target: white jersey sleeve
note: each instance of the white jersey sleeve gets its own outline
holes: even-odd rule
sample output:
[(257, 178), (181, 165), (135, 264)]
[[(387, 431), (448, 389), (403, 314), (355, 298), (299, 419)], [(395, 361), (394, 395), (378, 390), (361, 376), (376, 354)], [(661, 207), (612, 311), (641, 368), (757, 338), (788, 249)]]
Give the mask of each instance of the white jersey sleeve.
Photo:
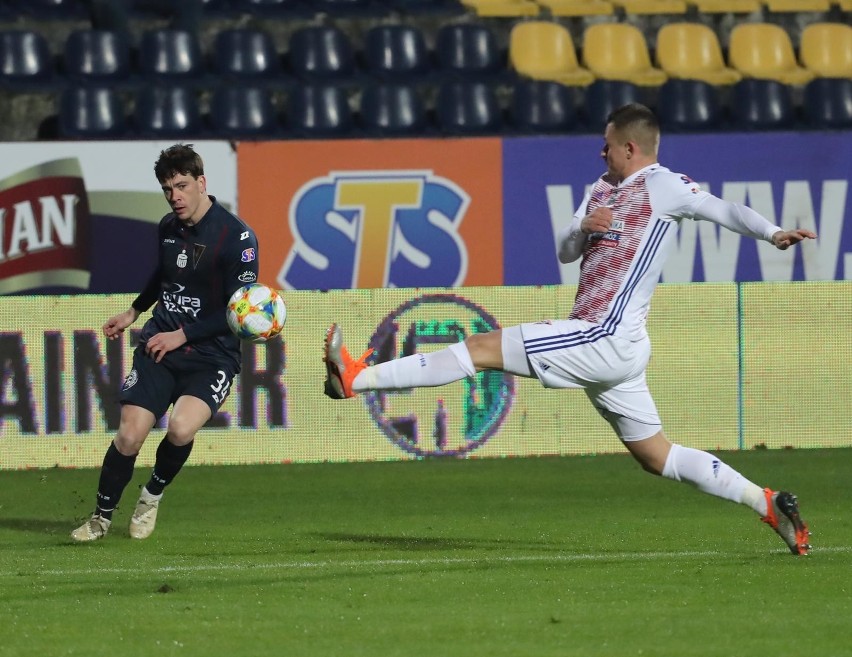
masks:
[(589, 190), (586, 194), (582, 202), (573, 216), (570, 224), (566, 227), (560, 230), (557, 241), (557, 251), (559, 261), (564, 264), (570, 263), (576, 261), (582, 254), (588, 236), (582, 232), (581, 227), (582, 220), (585, 216), (591, 194)]
[(713, 222), (735, 232), (760, 240), (770, 241), (773, 234), (783, 230), (747, 206), (726, 201), (700, 189), (697, 183), (682, 174), (674, 173), (662, 167), (648, 174), (647, 185), (652, 206), (658, 217), (676, 221), (683, 219), (704, 220)]

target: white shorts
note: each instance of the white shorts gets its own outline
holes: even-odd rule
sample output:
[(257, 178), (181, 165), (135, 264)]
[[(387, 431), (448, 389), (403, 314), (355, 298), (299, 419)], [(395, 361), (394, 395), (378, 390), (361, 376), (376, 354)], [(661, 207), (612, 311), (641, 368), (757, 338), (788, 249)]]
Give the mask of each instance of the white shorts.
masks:
[(554, 320), (545, 322), (528, 323), (502, 329), (502, 345), (504, 368), (507, 372), (530, 377), (531, 370), (546, 388), (582, 388), (598, 411), (613, 427), (622, 440), (639, 440), (652, 436), (662, 428), (657, 409), (647, 385), (645, 371), (651, 351), (649, 338), (634, 342), (604, 333), (599, 325), (579, 320)]

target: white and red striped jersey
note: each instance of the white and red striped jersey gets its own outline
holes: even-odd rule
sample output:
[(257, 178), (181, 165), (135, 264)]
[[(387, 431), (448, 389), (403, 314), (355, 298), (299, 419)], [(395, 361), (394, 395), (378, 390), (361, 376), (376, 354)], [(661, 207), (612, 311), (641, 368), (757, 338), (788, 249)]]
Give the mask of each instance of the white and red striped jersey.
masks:
[[(607, 182), (603, 176), (594, 184), (579, 207), (564, 240), (583, 240), (580, 280), (574, 306), (569, 317), (599, 324), (602, 334), (617, 335), (630, 340), (639, 340), (646, 336), (645, 322), (652, 295), (660, 277), (664, 263), (675, 241), (678, 224), (682, 219), (700, 219), (712, 221), (737, 232), (757, 239), (770, 240), (773, 234), (781, 229), (747, 207), (726, 202), (700, 189), (696, 182), (657, 163), (639, 170), (617, 185)], [(580, 231), (580, 221), (600, 205), (612, 207), (613, 219), (609, 232), (584, 236)]]

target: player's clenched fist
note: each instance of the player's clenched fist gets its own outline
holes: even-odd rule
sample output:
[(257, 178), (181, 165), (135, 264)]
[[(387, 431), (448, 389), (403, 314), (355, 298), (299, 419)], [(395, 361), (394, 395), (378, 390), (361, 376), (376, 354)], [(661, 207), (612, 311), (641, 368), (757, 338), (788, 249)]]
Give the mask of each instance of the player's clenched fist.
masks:
[(610, 207), (600, 206), (596, 208), (582, 220), (581, 225), (582, 232), (587, 234), (604, 233), (608, 231), (612, 223), (612, 211)]

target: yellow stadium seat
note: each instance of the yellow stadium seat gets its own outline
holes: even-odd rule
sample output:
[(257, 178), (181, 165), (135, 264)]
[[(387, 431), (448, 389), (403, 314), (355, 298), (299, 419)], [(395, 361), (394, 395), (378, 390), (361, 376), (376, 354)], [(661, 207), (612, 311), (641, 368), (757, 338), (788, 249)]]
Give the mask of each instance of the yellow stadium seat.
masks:
[(680, 22), (666, 24), (657, 32), (656, 51), (656, 62), (670, 78), (700, 80), (716, 86), (734, 84), (743, 77), (740, 73), (726, 65), (718, 39), (714, 31), (705, 24)]
[(591, 72), (578, 64), (574, 43), (567, 28), (555, 22), (539, 21), (523, 21), (514, 25), (509, 36), (509, 58), (511, 67), (520, 75), (535, 79), (555, 81), (570, 86), (586, 86), (595, 80)]
[(580, 17), (610, 15), (614, 14), (615, 10), (613, 3), (608, 0), (537, 0), (538, 4), (548, 9), (553, 16), (568, 17)]
[(600, 23), (588, 26), (584, 32), (582, 48), (582, 63), (598, 79), (627, 81), (640, 86), (660, 86), (669, 78), (664, 71), (653, 66), (651, 62), (648, 47), (642, 32), (638, 27), (627, 23)]
[(826, 12), (830, 10), (830, 0), (763, 0), (767, 10), (774, 13)]
[(835, 78), (852, 78), (852, 26), (839, 23), (812, 23), (805, 27), (802, 33), (799, 51), (801, 63), (818, 77)]
[(760, 0), (688, 0), (690, 5), (694, 6), (699, 14), (750, 14), (760, 11), (761, 7)]
[(540, 12), (540, 6), (531, 0), (462, 0), (462, 4), (476, 13), (479, 17), (491, 17), (495, 18), (512, 17), (531, 17), (538, 16)]
[(687, 11), (687, 4), (686, 0), (612, 0), (616, 6), (622, 8), (627, 15), (674, 15), (685, 14)]
[(814, 73), (798, 65), (791, 40), (786, 31), (778, 25), (767, 23), (742, 23), (735, 26), (731, 32), (729, 48), (729, 64), (745, 77), (776, 80), (788, 85), (803, 85), (815, 77)]

